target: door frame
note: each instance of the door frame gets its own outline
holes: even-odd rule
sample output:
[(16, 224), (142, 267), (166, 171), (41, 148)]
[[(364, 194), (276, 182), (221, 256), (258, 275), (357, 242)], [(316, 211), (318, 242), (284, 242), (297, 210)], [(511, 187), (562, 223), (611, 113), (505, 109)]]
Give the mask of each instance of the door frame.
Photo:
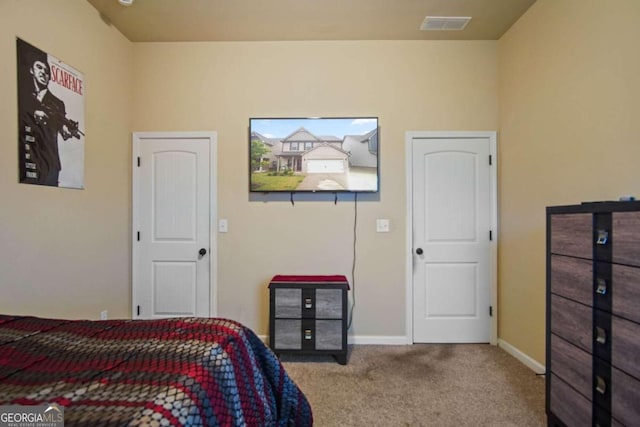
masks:
[(131, 232), (132, 257), (131, 274), (131, 319), (137, 318), (135, 314), (137, 302), (135, 296), (135, 289), (139, 265), (139, 252), (138, 247), (135, 243), (137, 239), (137, 225), (139, 221), (139, 176), (137, 159), (140, 154), (140, 145), (147, 139), (208, 139), (210, 156), (209, 161), (210, 194), (209, 205), (209, 316), (214, 318), (218, 315), (217, 256), (218, 251), (217, 242), (217, 188), (217, 131), (185, 131), (183, 132), (133, 132), (132, 137), (132, 209)]
[(406, 316), (406, 344), (413, 344), (413, 217), (413, 140), (417, 138), (424, 139), (457, 139), (462, 138), (471, 139), (476, 138), (489, 139), (493, 167), (490, 170), (490, 217), (492, 236), (490, 243), (489, 266), (492, 314), (490, 329), (490, 344), (496, 345), (498, 341), (498, 312), (497, 265), (497, 251), (499, 234), (498, 230), (497, 175), (497, 132), (493, 131), (406, 131), (405, 136), (405, 144), (406, 196), (407, 203), (406, 210), (406, 246), (405, 250), (406, 270), (406, 288), (405, 292)]

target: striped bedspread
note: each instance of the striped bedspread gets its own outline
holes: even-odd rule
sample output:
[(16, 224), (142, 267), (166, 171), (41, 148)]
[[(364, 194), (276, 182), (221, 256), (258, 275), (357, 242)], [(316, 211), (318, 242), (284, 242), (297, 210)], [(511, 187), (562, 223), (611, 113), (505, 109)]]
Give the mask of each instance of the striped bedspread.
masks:
[(55, 403), (64, 407), (64, 426), (312, 426), (311, 408), (304, 395), (292, 381), (276, 357), (251, 330), (234, 321), (215, 318), (181, 318), (149, 320), (76, 321), (0, 315), (0, 405), (35, 405)]

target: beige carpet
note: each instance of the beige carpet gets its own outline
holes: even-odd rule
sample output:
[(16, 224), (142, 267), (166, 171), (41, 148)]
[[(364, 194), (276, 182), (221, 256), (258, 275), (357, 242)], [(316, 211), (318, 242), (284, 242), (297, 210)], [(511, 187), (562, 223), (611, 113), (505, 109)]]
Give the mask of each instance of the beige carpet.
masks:
[(547, 423), (544, 411), (544, 379), (498, 347), (482, 344), (418, 344), (409, 346), (383, 346), (363, 345), (351, 346), (347, 366), (340, 365), (330, 356), (282, 356), (282, 361), (287, 371), (309, 399), (313, 410), (315, 426), (543, 426)]

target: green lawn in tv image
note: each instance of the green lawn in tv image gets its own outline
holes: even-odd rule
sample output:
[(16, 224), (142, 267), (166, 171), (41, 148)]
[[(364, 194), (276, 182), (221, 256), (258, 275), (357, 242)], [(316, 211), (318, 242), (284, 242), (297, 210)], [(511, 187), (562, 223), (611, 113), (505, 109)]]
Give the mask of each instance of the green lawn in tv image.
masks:
[(251, 190), (256, 191), (272, 191), (276, 189), (280, 191), (295, 191), (299, 184), (304, 180), (304, 176), (298, 175), (293, 175), (293, 171), (288, 171), (292, 174), (277, 174), (274, 172), (253, 172), (251, 178)]
[(378, 190), (378, 127), (377, 118), (277, 118), (265, 119), (250, 119), (250, 190), (254, 192), (289, 191), (355, 191), (374, 192)]

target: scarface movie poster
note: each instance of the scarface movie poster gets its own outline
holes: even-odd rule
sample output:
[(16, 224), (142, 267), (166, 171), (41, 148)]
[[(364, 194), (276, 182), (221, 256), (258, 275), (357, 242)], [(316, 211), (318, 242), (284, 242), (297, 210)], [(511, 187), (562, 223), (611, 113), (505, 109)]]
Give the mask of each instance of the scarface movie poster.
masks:
[(85, 138), (84, 99), (85, 83), (84, 76), (74, 68), (17, 37), (18, 107), (18, 145), (19, 183), (84, 189), (84, 148)]

